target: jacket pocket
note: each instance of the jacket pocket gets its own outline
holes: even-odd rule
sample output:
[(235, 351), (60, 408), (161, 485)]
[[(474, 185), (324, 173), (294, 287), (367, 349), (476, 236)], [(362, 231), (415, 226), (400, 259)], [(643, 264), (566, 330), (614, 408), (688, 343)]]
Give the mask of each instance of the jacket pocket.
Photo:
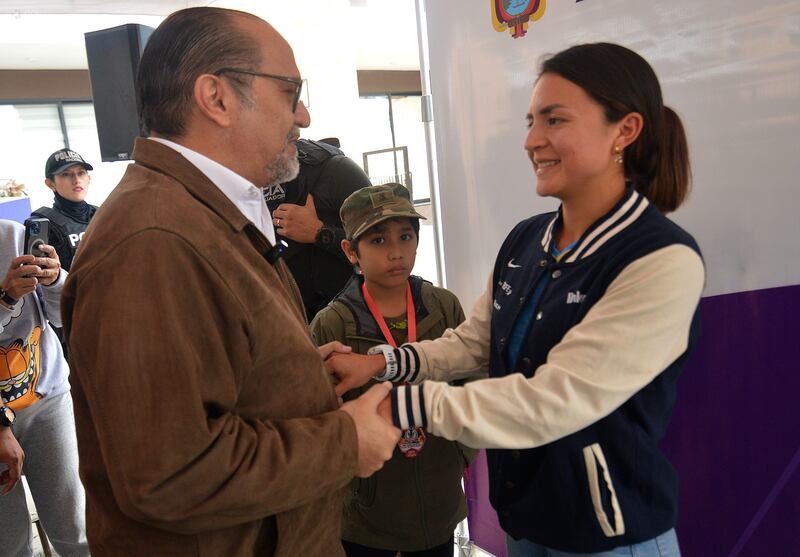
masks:
[[(590, 494), (596, 517), (603, 532), (608, 538), (625, 534), (625, 526), (623, 517), (605, 457), (599, 443), (595, 443), (583, 448), (583, 454), (587, 475)], [(614, 524), (613, 527), (609, 520), (604, 503), (604, 494), (606, 500), (610, 502), (610, 507), (613, 512)], [(599, 478), (602, 473), (602, 484)]]

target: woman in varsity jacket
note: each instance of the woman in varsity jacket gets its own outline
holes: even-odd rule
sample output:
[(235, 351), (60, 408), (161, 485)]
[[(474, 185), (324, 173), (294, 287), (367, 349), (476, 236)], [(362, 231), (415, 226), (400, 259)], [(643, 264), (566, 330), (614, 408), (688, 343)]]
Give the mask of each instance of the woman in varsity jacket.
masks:
[[(472, 446), (489, 448), (490, 500), (506, 533), (509, 556), (580, 555), (680, 555), (676, 536), (677, 482), (674, 470), (659, 449), (675, 399), (677, 379), (699, 336), (698, 306), (706, 272), (695, 239), (663, 215), (680, 206), (688, 191), (690, 172), (686, 139), (679, 117), (663, 103), (658, 79), (649, 64), (637, 54), (619, 45), (600, 43), (574, 46), (545, 60), (533, 90), (525, 146), (536, 176), (536, 193), (561, 200), (558, 212), (534, 216), (518, 224), (503, 243), (487, 287), (467, 321), (439, 339), (391, 347), (385, 344), (378, 355), (337, 357), (328, 367), (340, 380), (337, 391), (345, 391), (373, 376), (398, 383), (383, 410), (399, 428), (424, 426), (434, 434)], [(456, 387), (445, 383), (487, 369), (491, 378)]]

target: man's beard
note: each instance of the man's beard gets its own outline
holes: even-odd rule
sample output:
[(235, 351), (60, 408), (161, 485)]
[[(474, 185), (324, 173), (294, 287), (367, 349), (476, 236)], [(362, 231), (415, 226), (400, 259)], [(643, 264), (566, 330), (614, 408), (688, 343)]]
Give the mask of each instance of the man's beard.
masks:
[(297, 156), (297, 148), (295, 144), (295, 155), (289, 155), (287, 151), (288, 150), (289, 142), (295, 139), (299, 136), (299, 127), (294, 127), (287, 136), (284, 150), (279, 153), (267, 166), (266, 171), (268, 177), (267, 184), (276, 184), (285, 183), (293, 180), (298, 176), (300, 168), (299, 162)]
[(266, 171), (269, 177), (268, 184), (274, 184), (285, 183), (293, 180), (298, 176), (300, 167), (297, 155), (291, 155), (285, 150), (278, 154), (272, 162), (268, 164)]

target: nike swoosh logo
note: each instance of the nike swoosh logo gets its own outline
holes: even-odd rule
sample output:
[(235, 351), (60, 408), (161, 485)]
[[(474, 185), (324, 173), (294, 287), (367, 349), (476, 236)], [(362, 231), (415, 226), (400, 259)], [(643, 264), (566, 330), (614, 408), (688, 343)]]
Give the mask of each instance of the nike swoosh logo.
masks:
[(517, 265), (513, 263), (514, 259), (513, 259), (509, 261), (507, 265), (510, 268), (519, 268), (523, 267), (521, 265)]

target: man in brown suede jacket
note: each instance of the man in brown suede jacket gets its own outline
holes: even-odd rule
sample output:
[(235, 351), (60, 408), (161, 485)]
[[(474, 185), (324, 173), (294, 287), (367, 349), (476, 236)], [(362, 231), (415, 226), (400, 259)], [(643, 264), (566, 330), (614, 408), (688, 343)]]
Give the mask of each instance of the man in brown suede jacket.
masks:
[(81, 478), (86, 488), (88, 534), (92, 555), (339, 556), (342, 489), (354, 475), (369, 476), (389, 458), (400, 433), (376, 412), (387, 391), (382, 387), (340, 408), (322, 361), (341, 345), (327, 345), (318, 350), (309, 337), (298, 292), (283, 262), (273, 257), (274, 230), (259, 188), (292, 179), (297, 171), (295, 140), (311, 118), (299, 98), (301, 82), (290, 47), (268, 23), (248, 14), (213, 8), (192, 8), (171, 14), (150, 38), (141, 61), (138, 83), (142, 119), (152, 138), (136, 140), (134, 163), (93, 220), (64, 290), (62, 306), (71, 351), (72, 382), (79, 443)]

